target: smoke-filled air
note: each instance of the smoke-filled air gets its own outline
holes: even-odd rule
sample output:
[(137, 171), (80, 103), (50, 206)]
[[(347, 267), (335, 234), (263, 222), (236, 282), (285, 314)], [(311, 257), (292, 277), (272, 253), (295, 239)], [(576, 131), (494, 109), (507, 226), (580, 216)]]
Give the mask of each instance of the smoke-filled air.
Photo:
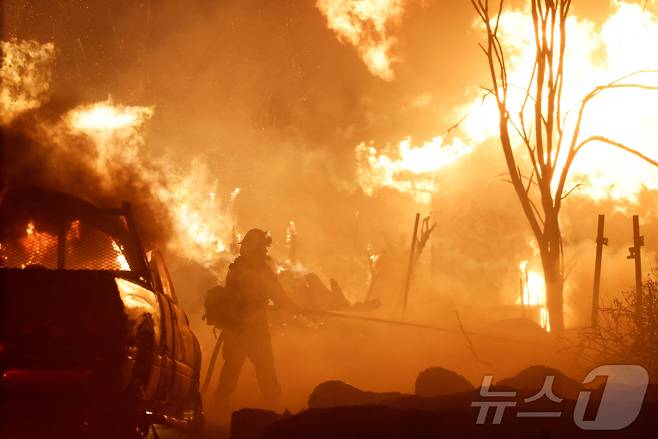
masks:
[[(649, 413), (657, 408), (658, 230), (658, 3), (654, 0), (487, 0), (137, 1), (38, 2), (6, 0), (1, 4), (0, 43), (0, 219), (1, 319), (8, 322), (0, 333), (0, 368), (10, 396), (2, 397), (7, 408), (28, 404), (21, 386), (35, 373), (29, 393), (46, 381), (84, 387), (74, 369), (94, 372), (108, 351), (117, 353), (116, 368), (103, 366), (100, 382), (120, 382), (121, 409), (102, 409), (112, 417), (86, 415), (59, 427), (92, 437), (168, 437), (181, 428), (196, 437), (429, 437), (455, 437), (516, 437), (518, 433), (575, 436), (587, 429), (575, 420), (582, 389), (594, 389), (592, 398), (606, 399), (584, 378), (598, 365), (631, 364), (648, 373), (644, 406), (625, 431), (636, 438), (657, 426)], [(510, 414), (484, 431), (477, 407), (488, 375), (499, 390), (537, 393), (546, 375), (554, 375), (567, 419), (521, 423)], [(66, 336), (32, 340), (42, 321), (61, 328), (86, 324), (74, 331), (118, 342), (100, 353), (80, 355), (97, 362), (41, 360), (41, 347), (70, 353), (94, 345)], [(91, 229), (106, 236), (108, 267), (92, 254)], [(35, 323), (23, 332), (21, 305), (45, 308), (30, 314)], [(25, 432), (8, 418), (0, 420), (10, 434)], [(87, 285), (73, 301), (71, 285)], [(54, 315), (60, 300), (67, 313)]]

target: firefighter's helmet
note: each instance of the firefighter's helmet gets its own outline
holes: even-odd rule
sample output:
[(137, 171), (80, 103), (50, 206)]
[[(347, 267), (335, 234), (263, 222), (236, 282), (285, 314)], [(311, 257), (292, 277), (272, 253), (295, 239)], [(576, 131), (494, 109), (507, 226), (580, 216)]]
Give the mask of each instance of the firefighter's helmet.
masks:
[(251, 229), (245, 234), (244, 238), (240, 241), (241, 247), (241, 251), (248, 249), (265, 249), (272, 245), (272, 239), (269, 233), (263, 230), (259, 229)]

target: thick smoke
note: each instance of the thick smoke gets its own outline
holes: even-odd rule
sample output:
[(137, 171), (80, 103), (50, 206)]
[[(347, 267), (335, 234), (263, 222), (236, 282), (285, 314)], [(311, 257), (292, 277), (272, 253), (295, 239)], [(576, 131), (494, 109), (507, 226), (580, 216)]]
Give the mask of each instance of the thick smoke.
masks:
[[(11, 125), (4, 127), (3, 156), (5, 160), (4, 177), (7, 189), (25, 186), (35, 186), (74, 194), (98, 206), (119, 207), (124, 200), (132, 200), (137, 218), (146, 244), (151, 246), (166, 243), (171, 232), (171, 224), (165, 206), (152, 192), (153, 184), (152, 177), (158, 175), (158, 168), (147, 169), (124, 166), (107, 168), (105, 173), (99, 173), (94, 165), (97, 159), (96, 144), (87, 138), (60, 132), (62, 128), (57, 123), (50, 125), (34, 112), (16, 118)], [(53, 109), (54, 104), (50, 104), (48, 109), (41, 110)]]
[[(457, 308), (467, 329), (481, 329), (492, 321), (520, 317), (514, 303), (518, 290), (520, 260), (533, 260), (530, 233), (510, 187), (499, 177), (506, 169), (495, 140), (483, 145), (438, 173), (432, 207), (416, 204), (412, 198), (386, 188), (369, 198), (357, 183), (354, 146), (372, 141), (379, 145), (411, 137), (422, 145), (445, 131), (463, 116), (452, 110), (475, 96), (471, 91), (487, 81), (469, 2), (429, 2), (424, 9), (409, 2), (397, 33), (395, 80), (388, 82), (372, 75), (353, 47), (340, 43), (313, 2), (211, 1), (99, 1), (23, 2), (5, 1), (4, 29), (8, 37), (53, 43), (57, 50), (48, 103), (15, 119), (5, 133), (3, 172), (10, 181), (39, 184), (74, 193), (100, 205), (116, 205), (127, 198), (137, 205), (143, 231), (157, 244), (170, 241), (174, 228), (167, 204), (152, 188), (174, 184), (162, 163), (191, 171), (193, 162), (205, 164), (209, 180), (217, 180), (217, 197), (227, 203), (232, 190), (240, 188), (234, 211), (240, 232), (256, 226), (272, 232), (274, 257), (286, 259), (285, 226), (294, 219), (298, 234), (298, 259), (307, 269), (338, 279), (351, 301), (362, 301), (367, 293), (367, 246), (387, 257), (387, 286), (381, 297), (396, 301), (401, 291), (415, 211), (433, 211), (437, 226), (433, 242), (425, 251), (412, 282), (409, 311), (405, 317), (455, 327)], [(462, 339), (346, 324), (335, 333), (319, 332), (275, 339), (282, 381), (292, 394), (292, 407), (302, 407), (311, 386), (326, 378), (345, 379), (375, 390), (408, 390), (417, 372), (430, 365), (442, 365), (461, 371), (475, 383), (486, 367), (475, 361)], [(604, 255), (603, 298), (608, 298), (632, 283), (632, 264), (624, 258), (631, 240), (629, 215), (640, 208), (615, 202), (596, 203), (573, 197), (563, 212), (569, 274), (567, 324), (582, 325), (589, 322), (596, 214), (607, 213), (610, 244)], [(119, 105), (155, 107), (153, 117), (144, 124), (145, 141), (139, 152), (141, 167), (113, 168), (111, 187), (90, 167), (96, 152), (88, 139), (70, 135), (53, 142), (51, 128), (72, 108), (106, 100), (109, 93)], [(207, 354), (214, 340), (202, 321), (203, 291), (218, 281), (202, 264), (191, 262), (176, 250), (167, 258), (178, 293)], [(639, 202), (646, 239), (645, 266), (649, 267), (658, 242), (653, 193), (642, 192)], [(515, 372), (521, 363), (517, 352), (503, 351), (497, 344), (475, 339), (479, 356), (486, 359), (506, 357), (496, 372)], [(304, 351), (309, 358), (305, 366), (284, 361)], [(546, 353), (531, 351), (532, 361), (553, 361)], [(373, 372), (377, 367), (398, 371), (385, 379)]]
[[(93, 3), (85, 9), (69, 4), (30, 6), (18, 1), (6, 3), (5, 26), (8, 36), (54, 42), (58, 52), (52, 79), (52, 101), (38, 113), (52, 122), (75, 106), (104, 100), (111, 93), (116, 104), (154, 106), (155, 113), (147, 125), (142, 164), (148, 168), (164, 157), (168, 163), (185, 165), (195, 159), (208, 165), (209, 178), (218, 180), (217, 195), (226, 201), (234, 187), (242, 188), (235, 207), (240, 232), (257, 225), (273, 232), (275, 255), (285, 259), (284, 232), (286, 224), (294, 219), (299, 233), (299, 259), (309, 268), (340, 280), (353, 301), (364, 298), (367, 286), (367, 246), (401, 255), (407, 250), (415, 210), (433, 210), (438, 223), (434, 245), (426, 250), (423, 264), (439, 267), (433, 294), (476, 303), (510, 303), (516, 295), (519, 261), (533, 257), (529, 234), (510, 188), (496, 178), (506, 169), (494, 144), (483, 147), (437, 175), (435, 205), (424, 207), (392, 191), (381, 191), (373, 198), (367, 197), (356, 183), (354, 147), (371, 139), (378, 145), (412, 136), (420, 143), (430, 140), (464, 116), (453, 112), (464, 99), (463, 91), (487, 83), (476, 43), (479, 37), (468, 5), (455, 9), (453, 4), (408, 5), (398, 33), (397, 52), (404, 55), (396, 67), (396, 80), (388, 83), (370, 74), (353, 49), (340, 43), (314, 4), (302, 5), (166, 1), (156, 6), (148, 2)], [(93, 175), (71, 179), (90, 182), (87, 196), (105, 203), (147, 195), (140, 203), (152, 206), (151, 212), (162, 212), (161, 200), (149, 198), (148, 182), (140, 181), (144, 173), (118, 172), (114, 191), (96, 190), (102, 186)], [(83, 175), (86, 161), (84, 141), (78, 139), (80, 154), (69, 162), (80, 166), (80, 172), (65, 171), (50, 142), (37, 147), (11, 148), (12, 174), (27, 175), (19, 169), (51, 169)], [(567, 238), (576, 249), (593, 239), (593, 225), (590, 233), (571, 237), (566, 225)], [(40, 172), (39, 178), (55, 179), (61, 189), (69, 189), (57, 172)], [(565, 224), (596, 221), (594, 212), (574, 220), (565, 214)], [(10, 135), (12, 142), (38, 143), (33, 135)], [(600, 205), (599, 211), (612, 213), (619, 207)], [(447, 36), (467, 30), (461, 42)], [(360, 258), (358, 276), (352, 269), (355, 257)], [(65, 23), (58, 8), (71, 10)], [(405, 256), (393, 265), (403, 272)], [(149, 233), (161, 235), (157, 228), (149, 225)]]

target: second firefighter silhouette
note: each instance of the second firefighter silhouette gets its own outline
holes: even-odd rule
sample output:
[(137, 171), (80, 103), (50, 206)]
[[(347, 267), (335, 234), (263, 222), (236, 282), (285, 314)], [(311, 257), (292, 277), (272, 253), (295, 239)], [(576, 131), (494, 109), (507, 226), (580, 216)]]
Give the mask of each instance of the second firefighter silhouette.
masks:
[(277, 306), (285, 307), (294, 312), (298, 311), (298, 307), (290, 301), (269, 264), (268, 248), (272, 242), (269, 233), (259, 229), (252, 229), (247, 232), (240, 244), (240, 255), (229, 267), (226, 279), (226, 290), (234, 299), (234, 307), (235, 315), (230, 324), (225, 325), (223, 332), (224, 343), (223, 350), (224, 361), (215, 395), (220, 402), (226, 402), (235, 389), (245, 360), (249, 359), (255, 367), (258, 383), (262, 393), (269, 403), (277, 405), (281, 392), (275, 370), (272, 346), (266, 312), (270, 300)]

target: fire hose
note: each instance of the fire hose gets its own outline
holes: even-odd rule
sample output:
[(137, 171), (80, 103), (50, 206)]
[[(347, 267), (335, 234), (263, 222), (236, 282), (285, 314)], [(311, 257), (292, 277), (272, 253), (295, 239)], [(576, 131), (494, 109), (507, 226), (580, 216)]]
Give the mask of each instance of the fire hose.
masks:
[(487, 338), (524, 344), (537, 344), (533, 341), (527, 341), (489, 334), (466, 331), (462, 328), (458, 329), (454, 329), (412, 322), (397, 320), (392, 320), (374, 317), (360, 315), (340, 313), (331, 311), (314, 311), (309, 313), (314, 313), (326, 316), (343, 319), (366, 321), (416, 328), (432, 330), (449, 333)]
[[(535, 345), (537, 341), (528, 341), (481, 333), (466, 331), (460, 326), (460, 329), (454, 329), (424, 324), (420, 323), (386, 319), (368, 316), (352, 314), (348, 314), (331, 311), (309, 310), (304, 310), (304, 314), (316, 315), (336, 318), (341, 319), (365, 321), (415, 328), (431, 330), (462, 335), (467, 337), (472, 336), (480, 337), (522, 344), (530, 344)], [(209, 385), (219, 351), (223, 341), (223, 333), (218, 337), (213, 350), (207, 372), (202, 389), (204, 393)]]
[(203, 393), (205, 393), (211, 381), (213, 372), (219, 351), (223, 342), (223, 332), (221, 332), (217, 339), (211, 355), (210, 362), (208, 368), (201, 391)]

